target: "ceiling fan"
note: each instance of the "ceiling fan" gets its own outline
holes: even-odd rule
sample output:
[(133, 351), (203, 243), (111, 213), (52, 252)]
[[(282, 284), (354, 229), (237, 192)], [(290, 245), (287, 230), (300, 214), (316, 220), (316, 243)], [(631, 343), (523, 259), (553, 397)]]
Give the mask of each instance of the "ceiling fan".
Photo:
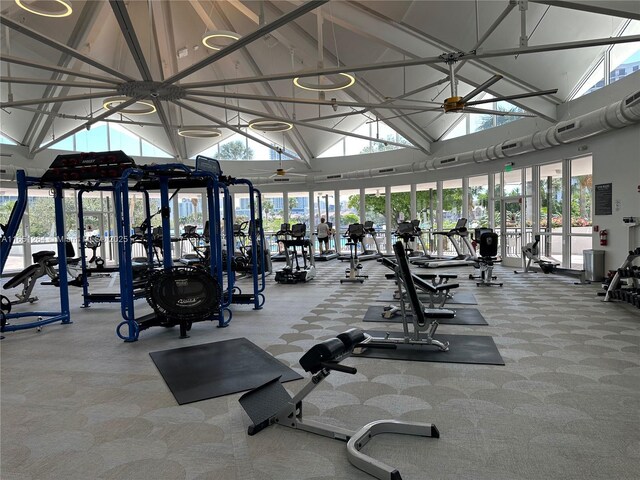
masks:
[(272, 173), (268, 178), (273, 178), (291, 176), (298, 176), (303, 177), (307, 176), (306, 174), (294, 173), (290, 172), (295, 169), (292, 167), (285, 169), (283, 168), (282, 157), (283, 150), (280, 146), (276, 150), (278, 154), (279, 167), (273, 172), (272, 170), (268, 170), (250, 169), (254, 171)]
[(450, 96), (440, 103), (434, 102), (424, 102), (438, 105), (431, 108), (425, 108), (424, 110), (398, 116), (405, 116), (412, 115), (426, 111), (441, 111), (444, 113), (476, 113), (486, 115), (512, 116), (523, 117), (536, 117), (533, 114), (524, 112), (514, 112), (479, 108), (475, 108), (475, 106), (488, 103), (514, 100), (531, 97), (546, 95), (551, 95), (557, 93), (558, 89), (553, 89), (526, 93), (506, 96), (493, 97), (489, 99), (478, 100), (472, 101), (475, 97), (484, 92), (491, 86), (503, 78), (502, 75), (496, 74), (464, 96), (459, 96), (457, 90), (457, 83), (455, 75), (454, 65), (464, 54), (461, 52), (440, 55), (444, 62), (448, 64), (449, 68), (449, 75), (451, 92)]

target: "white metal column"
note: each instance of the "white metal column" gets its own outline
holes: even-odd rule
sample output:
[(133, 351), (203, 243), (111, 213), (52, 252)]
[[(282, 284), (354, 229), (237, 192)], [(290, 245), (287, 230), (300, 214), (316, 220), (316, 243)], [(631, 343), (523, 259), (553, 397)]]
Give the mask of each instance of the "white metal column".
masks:
[(563, 217), (562, 228), (562, 266), (565, 268), (571, 268), (571, 202), (571, 159), (564, 159), (562, 170), (563, 178), (562, 213)]
[(495, 175), (492, 173), (488, 175), (488, 210), (489, 228), (494, 229), (496, 228), (495, 223)]
[[(180, 232), (180, 226), (179, 205), (178, 196), (177, 194), (172, 198), (171, 210), (174, 236), (179, 237), (182, 232)], [(181, 248), (182, 246), (181, 242), (172, 243), (173, 248), (172, 248), (174, 256), (179, 257), (181, 256)], [(171, 237), (171, 232), (163, 232), (163, 235), (167, 234)]]
[(339, 240), (340, 236), (341, 209), (340, 208), (340, 191), (335, 189), (334, 194), (334, 229), (336, 233), (335, 240), (336, 238), (336, 247), (337, 251), (339, 250), (337, 244)]
[(282, 193), (283, 197), (283, 223), (289, 223), (289, 210), (288, 191), (287, 193), (286, 191)]
[(469, 177), (463, 177), (462, 182), (462, 217), (469, 219), (469, 207), (468, 209), (469, 203)]
[(359, 202), (360, 216), (360, 223), (364, 223), (366, 220), (365, 199), (365, 190), (364, 188), (360, 188)]
[(417, 185), (414, 183), (410, 185), (411, 190), (410, 191), (410, 217), (412, 217), (408, 220), (418, 219), (417, 210)]
[[(442, 181), (437, 181), (437, 200), (438, 206), (436, 214), (437, 231), (442, 231), (443, 227), (443, 185)], [(440, 257), (443, 253), (443, 244), (442, 240), (441, 235), (437, 235), (439, 236), (435, 236), (437, 243), (437, 252)]]
[(386, 225), (385, 230), (386, 251), (387, 255), (394, 251), (392, 249), (391, 226), (391, 187), (386, 185), (385, 190), (385, 221)]
[(315, 204), (314, 191), (308, 191), (309, 209), (309, 229), (307, 234), (309, 238), (313, 238), (312, 235), (315, 230)]
[(202, 207), (203, 228), (207, 219), (209, 219), (209, 215), (207, 197), (205, 193), (201, 193), (199, 196), (200, 200), (199, 200)]

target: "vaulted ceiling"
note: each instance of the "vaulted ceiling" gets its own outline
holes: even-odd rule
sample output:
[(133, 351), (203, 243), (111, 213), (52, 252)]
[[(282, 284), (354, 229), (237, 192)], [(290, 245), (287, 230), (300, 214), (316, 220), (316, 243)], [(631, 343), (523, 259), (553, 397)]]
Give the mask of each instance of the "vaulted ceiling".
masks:
[[(554, 121), (557, 105), (565, 101), (597, 56), (615, 42), (640, 42), (640, 34), (618, 36), (631, 20), (640, 20), (640, 2), (628, 1), (334, 1), (211, 1), (207, 0), (71, 1), (73, 12), (65, 18), (50, 18), (29, 13), (12, 0), (2, 0), (1, 133), (28, 147), (31, 155), (90, 125), (106, 120), (116, 122), (182, 160), (235, 133), (246, 135), (272, 147), (274, 143), (296, 153), (309, 168), (314, 158), (363, 122), (378, 119), (385, 122), (411, 143), (411, 147), (426, 153), (463, 113), (444, 113), (442, 103), (450, 96), (464, 97), (480, 86), (492, 96), (518, 96), (546, 90), (546, 94), (511, 100), (527, 114)], [(335, 81), (339, 72), (355, 75), (355, 84), (343, 90), (319, 92), (297, 88), (291, 80), (301, 74), (307, 82)], [(241, 37), (218, 52), (202, 45), (202, 37), (208, 31), (232, 31)], [(260, 117), (289, 122), (293, 127), (284, 133), (256, 133), (246, 125)], [(217, 138), (186, 138), (178, 135), (179, 127), (217, 127), (223, 135)], [(122, 114), (138, 99), (154, 105), (156, 112), (146, 115)], [(124, 96), (129, 100), (108, 111), (102, 107), (105, 97)], [(44, 9), (61, 2), (21, 0), (23, 4)], [(452, 71), (457, 91), (452, 91)]]

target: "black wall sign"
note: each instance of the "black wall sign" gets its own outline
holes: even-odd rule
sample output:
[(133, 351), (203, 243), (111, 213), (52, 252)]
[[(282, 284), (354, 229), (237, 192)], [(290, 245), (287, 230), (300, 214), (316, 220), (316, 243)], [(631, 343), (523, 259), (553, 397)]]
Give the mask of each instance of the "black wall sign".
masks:
[(595, 185), (595, 215), (612, 215), (612, 183), (608, 183), (606, 184), (599, 184)]

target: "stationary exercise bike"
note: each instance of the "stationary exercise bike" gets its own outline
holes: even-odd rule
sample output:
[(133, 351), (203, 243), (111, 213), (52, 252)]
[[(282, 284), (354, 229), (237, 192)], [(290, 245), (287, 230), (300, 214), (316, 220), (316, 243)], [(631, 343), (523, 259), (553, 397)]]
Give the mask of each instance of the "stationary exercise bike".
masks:
[(90, 249), (92, 251), (92, 255), (88, 262), (89, 265), (94, 264), (97, 270), (103, 270), (105, 266), (105, 261), (101, 257), (97, 255), (97, 249), (102, 245), (102, 241), (100, 237), (96, 235), (90, 235), (85, 241), (85, 247)]
[(489, 231), (485, 231), (480, 235), (479, 242), (479, 252), (477, 260), (477, 266), (480, 270), (480, 276), (476, 277), (469, 275), (470, 279), (478, 278), (480, 281), (476, 282), (476, 286), (494, 286), (494, 285), (502, 287), (503, 283), (492, 282), (498, 277), (493, 276), (493, 272), (494, 264), (502, 261), (497, 257), (498, 245), (498, 236), (496, 233)]
[(358, 244), (363, 242), (366, 233), (362, 224), (357, 223), (349, 225), (346, 235), (349, 239), (346, 245), (350, 248), (350, 258), (349, 256), (350, 266), (345, 271), (345, 278), (341, 279), (339, 283), (363, 283), (369, 276), (361, 274), (362, 266), (358, 261), (358, 256), (357, 252)]

